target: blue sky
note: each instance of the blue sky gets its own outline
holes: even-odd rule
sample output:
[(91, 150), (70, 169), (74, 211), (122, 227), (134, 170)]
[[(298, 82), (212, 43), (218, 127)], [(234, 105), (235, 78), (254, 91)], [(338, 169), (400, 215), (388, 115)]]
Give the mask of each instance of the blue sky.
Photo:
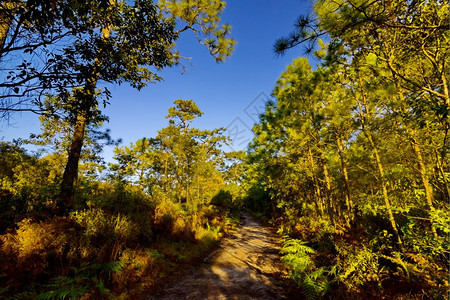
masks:
[[(228, 127), (228, 133), (237, 139), (231, 147), (235, 150), (243, 150), (250, 136), (249, 130), (257, 119), (257, 112), (261, 110), (263, 103), (271, 93), (277, 79), (294, 58), (303, 55), (301, 48), (290, 50), (282, 57), (277, 57), (273, 52), (273, 45), (276, 40), (292, 31), (294, 22), (298, 16), (309, 11), (310, 2), (306, 0), (228, 0), (226, 9), (222, 16), (222, 21), (232, 25), (232, 37), (238, 41), (234, 52), (223, 64), (216, 64), (205, 47), (201, 46), (190, 32), (178, 39), (177, 48), (182, 55), (193, 59), (183, 62), (188, 69), (185, 73), (180, 66), (167, 69), (160, 72), (165, 81), (150, 85), (140, 91), (135, 90), (125, 85), (108, 87), (112, 93), (111, 104), (103, 111), (111, 119), (104, 127), (110, 128), (113, 138), (122, 138), (124, 146), (143, 137), (154, 137), (158, 130), (167, 125), (166, 115), (169, 107), (173, 106), (173, 101), (177, 99), (192, 99), (205, 114), (194, 122), (193, 126), (204, 129), (211, 129), (221, 127)], [(39, 122), (37, 116), (26, 113), (15, 115), (11, 125), (0, 124), (0, 139), (9, 141), (15, 138), (26, 138), (31, 133), (39, 133)], [(106, 148), (103, 155), (109, 161), (112, 157), (112, 148)]]

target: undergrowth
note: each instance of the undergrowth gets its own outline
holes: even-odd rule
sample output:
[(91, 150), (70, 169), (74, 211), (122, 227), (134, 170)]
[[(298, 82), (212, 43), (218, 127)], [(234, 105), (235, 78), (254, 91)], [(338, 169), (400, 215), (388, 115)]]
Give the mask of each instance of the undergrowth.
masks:
[(180, 265), (192, 263), (206, 255), (237, 222), (232, 212), (213, 205), (205, 205), (193, 212), (188, 212), (186, 207), (167, 199), (154, 199), (127, 186), (121, 193), (120, 201), (111, 201), (111, 197), (117, 197), (116, 191), (109, 186), (98, 186), (95, 198), (88, 194), (79, 196), (87, 205), (71, 212), (67, 216), (36, 218), (32, 214), (18, 222), (16, 228), (9, 228), (0, 238), (0, 298), (23, 299), (81, 299), (129, 298), (152, 289), (180, 269)]
[[(391, 233), (383, 229), (376, 233), (368, 232), (361, 228), (340, 226), (345, 230), (335, 230), (323, 220), (318, 220), (304, 216), (298, 218), (298, 222), (290, 223), (280, 221), (279, 233), (285, 235), (281, 256), (281, 261), (289, 271), (288, 278), (296, 282), (301, 289), (305, 299), (448, 299), (448, 292), (449, 284), (446, 266), (448, 262), (448, 252), (445, 248), (446, 242), (437, 236), (430, 238), (433, 242), (428, 244), (426, 248), (419, 249), (406, 246), (401, 250), (395, 243)], [(404, 240), (419, 238), (407, 235), (408, 231), (404, 229)], [(371, 222), (370, 218), (363, 222)]]

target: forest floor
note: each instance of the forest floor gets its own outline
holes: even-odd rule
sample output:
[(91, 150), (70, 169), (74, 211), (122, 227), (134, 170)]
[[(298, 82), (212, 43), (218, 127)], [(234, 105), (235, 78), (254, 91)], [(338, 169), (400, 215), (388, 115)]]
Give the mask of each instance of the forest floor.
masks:
[(300, 293), (281, 277), (285, 273), (279, 259), (280, 239), (270, 228), (263, 226), (251, 216), (246, 215), (241, 226), (237, 228), (235, 232), (222, 240), (219, 248), (214, 251), (196, 265), (190, 266), (171, 279), (152, 295), (141, 296), (144, 300), (163, 299), (237, 299), (299, 299)]

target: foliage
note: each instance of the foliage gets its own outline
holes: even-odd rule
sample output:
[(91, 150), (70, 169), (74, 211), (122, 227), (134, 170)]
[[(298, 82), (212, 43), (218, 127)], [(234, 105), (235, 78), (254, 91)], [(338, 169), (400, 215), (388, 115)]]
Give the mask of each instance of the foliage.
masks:
[[(107, 88), (97, 89), (99, 82), (117, 84), (128, 83), (136, 89), (142, 89), (149, 82), (156, 82), (162, 79), (154, 69), (159, 69), (179, 63), (180, 55), (174, 49), (174, 43), (183, 31), (192, 30), (201, 44), (206, 45), (213, 57), (219, 62), (231, 54), (235, 42), (229, 38), (230, 26), (225, 26), (221, 29), (217, 29), (225, 3), (221, 1), (182, 1), (154, 3), (140, 0), (131, 2), (123, 1), (92, 1), (88, 4), (75, 1), (65, 1), (49, 4), (45, 1), (20, 2), (8, 1), (2, 5), (2, 14), (0, 46), (0, 57), (23, 51), (26, 55), (10, 64), (6, 64), (8, 73), (0, 87), (3, 91), (0, 100), (0, 110), (7, 118), (11, 112), (28, 110), (48, 116), (60, 118), (72, 128), (67, 160), (64, 171), (60, 189), (60, 198), (57, 202), (57, 214), (64, 214), (73, 206), (74, 188), (78, 175), (78, 166), (88, 126), (95, 126), (108, 118), (101, 114), (101, 103), (104, 107), (108, 104), (111, 95)], [(183, 29), (175, 30), (176, 23), (188, 23)], [(48, 96), (42, 101), (41, 97), (50, 93), (55, 96)], [(40, 58), (38, 63), (35, 56)]]
[(219, 0), (211, 0), (203, 1), (199, 0), (191, 1), (179, 0), (175, 1), (159, 0), (158, 5), (162, 12), (168, 15), (170, 21), (176, 20), (181, 23), (181, 29), (177, 30), (176, 35), (187, 30), (192, 30), (200, 44), (205, 45), (217, 62), (223, 62), (226, 57), (230, 56), (237, 41), (229, 38), (231, 26), (225, 24), (219, 27), (220, 16), (226, 5), (225, 1)]
[(47, 291), (38, 295), (36, 299), (64, 299), (68, 297), (71, 299), (76, 299), (88, 295), (91, 297), (106, 297), (111, 296), (110, 289), (106, 288), (102, 280), (97, 276), (100, 276), (110, 272), (119, 272), (122, 268), (122, 264), (119, 262), (112, 262), (114, 263), (87, 265), (89, 264), (82, 265), (81, 269), (73, 268), (73, 277), (60, 276), (53, 279), (51, 281), (45, 288)]
[[(238, 205), (233, 199), (223, 212), (209, 205), (211, 198), (227, 184), (220, 172), (228, 172), (227, 156), (219, 149), (227, 139), (223, 134), (224, 129), (202, 130), (190, 127), (192, 121), (203, 114), (192, 100), (177, 100), (169, 112), (169, 126), (161, 130), (156, 138), (141, 140), (127, 147), (115, 149), (118, 164), (111, 166), (107, 181), (100, 177), (105, 168), (100, 154), (103, 144), (113, 144), (108, 131), (102, 132), (98, 128), (108, 118), (101, 113), (111, 96), (105, 85), (127, 83), (138, 89), (162, 79), (156, 72), (164, 67), (180, 64), (183, 58), (175, 47), (175, 41), (186, 31), (191, 30), (201, 44), (205, 45), (216, 61), (221, 62), (232, 53), (235, 41), (229, 38), (231, 26), (220, 26), (220, 16), (226, 6), (224, 1), (92, 1), (88, 3), (76, 1), (3, 1), (0, 5), (0, 61), (5, 72), (1, 76), (0, 117), (7, 119), (13, 111), (31, 111), (41, 114), (42, 134), (32, 136), (28, 142), (50, 148), (32, 156), (17, 145), (0, 142), (0, 291), (7, 296), (42, 298), (101, 298), (127, 292), (146, 276), (153, 285), (161, 277), (172, 271), (174, 265), (192, 260), (214, 246), (229, 224), (228, 213)], [(233, 198), (243, 195), (234, 181)], [(166, 245), (168, 250), (157, 248), (158, 243)], [(175, 257), (169, 254), (176, 247)], [(235, 169), (234, 180), (240, 176)]]
[[(58, 134), (71, 128), (67, 124), (53, 118), (42, 118), (44, 127), (42, 135), (32, 137), (35, 143), (44, 145), (50, 142), (53, 152), (43, 156), (31, 155), (24, 149), (11, 143), (2, 142), (0, 146), (1, 182), (1, 199), (2, 231), (0, 235), (0, 275), (2, 296), (48, 299), (61, 298), (101, 298), (119, 296), (126, 297), (157, 284), (180, 264), (189, 263), (208, 252), (238, 220), (243, 192), (236, 182), (241, 169), (233, 169), (233, 181), (225, 182), (225, 174), (238, 164), (243, 155), (224, 154), (218, 147), (227, 139), (220, 130), (201, 130), (190, 126), (200, 110), (193, 101), (179, 100), (170, 112), (169, 130), (162, 130), (156, 138), (140, 140), (129, 147), (115, 148), (119, 163), (111, 168), (107, 180), (101, 181), (99, 172), (80, 172), (72, 211), (65, 217), (53, 215), (64, 166), (64, 148), (68, 145), (65, 134)], [(94, 127), (86, 132), (91, 151), (99, 146)], [(224, 201), (215, 204), (213, 197), (222, 193), (226, 196)], [(94, 157), (86, 154), (86, 162)], [(180, 200), (180, 193), (187, 197)], [(29, 281), (35, 284), (25, 286)]]
[[(306, 240), (316, 252), (309, 259), (317, 265), (316, 270), (327, 267), (334, 271), (325, 275), (334, 287), (329, 292), (331, 297), (365, 297), (371, 295), (405, 298), (435, 297), (444, 298), (448, 282), (443, 274), (448, 271), (448, 209), (448, 129), (448, 69), (448, 20), (448, 3), (440, 1), (387, 1), (314, 1), (314, 16), (299, 18), (293, 34), (276, 42), (278, 54), (302, 43), (322, 61), (314, 70), (306, 58), (296, 58), (278, 80), (273, 91), (274, 101), (268, 103), (265, 112), (253, 129), (255, 137), (250, 146), (246, 178), (252, 192), (266, 193), (266, 197), (248, 197), (249, 207), (266, 207), (281, 233)], [(293, 258), (284, 263), (300, 270), (310, 265), (305, 255), (298, 255), (298, 265)], [(425, 268), (426, 264), (434, 265), (434, 270)]]
[(61, 157), (56, 154), (52, 154), (39, 158), (34, 155), (30, 155), (22, 148), (11, 143), (0, 142), (0, 162), (1, 166), (0, 177), (0, 213), (1, 217), (0, 226), (0, 232), (4, 232), (8, 228), (15, 222), (18, 222), (29, 214), (46, 214), (50, 208), (54, 207), (55, 203), (54, 199), (59, 192), (58, 181), (60, 180), (62, 172), (61, 163)]
[(379, 265), (379, 256), (366, 247), (358, 248), (353, 248), (343, 245), (338, 249), (339, 253), (339, 257), (337, 267), (337, 281), (342, 283), (350, 294), (364, 294), (362, 289), (369, 287), (373, 284), (375, 285), (375, 289), (381, 288), (381, 278), (387, 275), (385, 269)]
[[(179, 99), (174, 102), (175, 106), (170, 108), (167, 117), (169, 121), (169, 125), (159, 131), (155, 138), (144, 138), (127, 147), (115, 147), (115, 157), (118, 163), (111, 165), (111, 176), (117, 180), (123, 180), (132, 184), (136, 184), (152, 195), (161, 199), (162, 203), (167, 203), (166, 199), (170, 201), (176, 201), (186, 207), (188, 211), (197, 211), (203, 206), (208, 205), (215, 193), (225, 186), (224, 178), (220, 171), (225, 173), (234, 165), (226, 166), (227, 161), (234, 158), (230, 155), (225, 154), (220, 148), (228, 140), (223, 134), (224, 129), (220, 128), (212, 130), (200, 130), (191, 126), (194, 120), (202, 115), (201, 111), (192, 100), (185, 100)], [(239, 197), (237, 190), (234, 197)], [(231, 205), (225, 208), (230, 209)], [(227, 185), (232, 186), (231, 182)]]
[[(5, 64), (8, 76), (3, 76), (1, 103), (2, 112), (7, 113), (16, 110), (33, 110), (37, 112), (52, 113), (51, 108), (38, 101), (32, 101), (32, 97), (43, 95), (47, 92), (57, 92), (60, 103), (67, 105), (66, 110), (73, 112), (82, 108), (67, 98), (67, 91), (74, 87), (86, 86), (94, 71), (98, 80), (117, 83), (128, 82), (135, 87), (142, 88), (146, 81), (161, 80), (148, 66), (162, 68), (179, 62), (180, 56), (173, 48), (173, 44), (183, 31), (192, 30), (198, 38), (199, 42), (207, 47), (216, 60), (222, 61), (231, 54), (235, 41), (229, 38), (230, 26), (226, 25), (219, 29), (220, 16), (225, 7), (225, 1), (160, 1), (156, 3), (149, 1), (92, 1), (88, 3), (75, 1), (63, 1), (52, 3), (45, 1), (22, 2), (18, 1), (7, 1), (1, 4), (1, 24), (0, 55), (2, 63), (19, 53), (24, 53), (22, 59), (10, 64)], [(185, 28), (175, 30), (178, 23)], [(36, 57), (40, 58), (41, 63), (36, 62)], [(93, 104), (83, 103), (95, 108)], [(109, 92), (103, 91), (107, 97)]]
[(326, 268), (322, 267), (316, 268), (311, 256), (315, 251), (303, 242), (299, 240), (286, 238), (283, 244), (283, 247), (280, 253), (282, 256), (281, 261), (290, 269), (290, 273), (289, 277), (297, 282), (297, 283), (302, 289), (303, 293), (307, 299), (316, 299), (326, 294), (329, 289), (329, 283), (326, 277)]

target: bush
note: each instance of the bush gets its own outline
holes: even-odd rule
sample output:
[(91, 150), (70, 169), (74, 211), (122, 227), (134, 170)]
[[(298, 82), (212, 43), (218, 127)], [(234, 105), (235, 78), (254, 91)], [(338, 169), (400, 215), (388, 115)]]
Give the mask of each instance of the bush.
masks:
[(71, 220), (67, 218), (57, 217), (45, 222), (34, 222), (30, 219), (25, 219), (18, 223), (18, 229), (0, 236), (1, 244), (1, 255), (4, 259), (1, 265), (1, 272), (7, 275), (9, 285), (15, 286), (19, 286), (25, 282), (34, 281), (45, 276), (49, 271), (56, 272), (64, 272), (65, 270), (63, 263), (68, 252), (69, 246), (73, 238), (73, 225)]
[(143, 280), (143, 278), (147, 278), (145, 284), (145, 285), (149, 285), (155, 282), (155, 279), (159, 278), (163, 272), (165, 260), (163, 255), (156, 250), (152, 249), (133, 249), (127, 248), (122, 252), (118, 261), (122, 267), (120, 270), (112, 273), (112, 285), (116, 294), (122, 293), (130, 289), (137, 283)]
[(134, 223), (126, 216), (120, 214), (114, 215), (105, 213), (102, 209), (92, 209), (72, 213), (71, 216), (77, 225), (82, 226), (82, 231), (80, 243), (80, 248), (83, 259), (90, 258), (97, 262), (104, 262), (115, 261), (123, 247), (130, 241), (136, 240), (137, 234)]
[(369, 289), (373, 291), (381, 291), (381, 281), (386, 272), (379, 264), (379, 256), (369, 248), (362, 246), (350, 246), (343, 244), (338, 246), (338, 255), (336, 259), (337, 263), (337, 273), (336, 280), (345, 286), (346, 292), (355, 295), (364, 295), (364, 290)]

